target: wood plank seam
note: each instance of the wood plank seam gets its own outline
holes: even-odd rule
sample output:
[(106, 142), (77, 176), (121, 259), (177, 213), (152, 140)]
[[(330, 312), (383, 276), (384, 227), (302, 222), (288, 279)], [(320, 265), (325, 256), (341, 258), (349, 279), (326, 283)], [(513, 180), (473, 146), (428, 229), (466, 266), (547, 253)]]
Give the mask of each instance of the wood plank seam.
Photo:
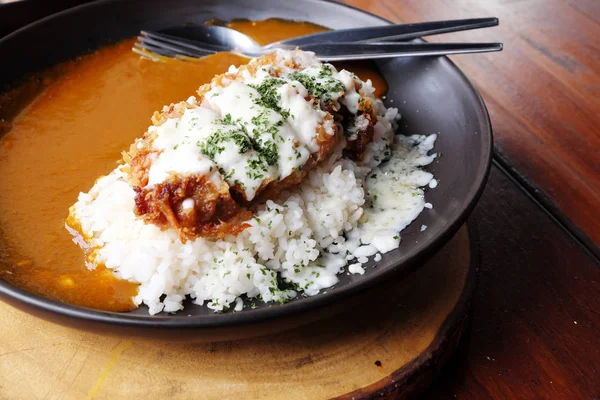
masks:
[(515, 184), (522, 191), (540, 207), (562, 230), (566, 232), (569, 236), (593, 261), (600, 269), (600, 247), (594, 244), (590, 238), (573, 223), (570, 219), (566, 217), (544, 192), (531, 181), (518, 172), (509, 160), (496, 148), (494, 148), (493, 161), (494, 165)]

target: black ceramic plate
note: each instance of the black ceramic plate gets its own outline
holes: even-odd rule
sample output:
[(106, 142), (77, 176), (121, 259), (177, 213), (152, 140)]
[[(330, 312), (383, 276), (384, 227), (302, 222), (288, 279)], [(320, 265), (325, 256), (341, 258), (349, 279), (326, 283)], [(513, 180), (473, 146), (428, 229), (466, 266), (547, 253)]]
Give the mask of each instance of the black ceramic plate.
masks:
[[(178, 314), (149, 316), (145, 307), (129, 313), (110, 313), (63, 304), (24, 291), (0, 280), (0, 296), (15, 306), (62, 323), (120, 334), (133, 334), (141, 336), (172, 335), (175, 331), (201, 339), (219, 339), (242, 337), (281, 329), (311, 320), (338, 309), (350, 307), (353, 301), (360, 301), (360, 294), (393, 279), (398, 279), (416, 267), (448, 240), (464, 222), (477, 201), (486, 181), (491, 161), (492, 139), (491, 125), (483, 101), (471, 83), (447, 58), (403, 58), (380, 61), (378, 65), (388, 84), (387, 106), (398, 107), (403, 117), (399, 133), (412, 134), (440, 133), (434, 150), (444, 154), (428, 168), (441, 182), (436, 189), (427, 191), (426, 199), (434, 205), (433, 210), (426, 210), (402, 234), (400, 248), (384, 255), (375, 268), (369, 266), (365, 275), (341, 276), (341, 281), (335, 288), (313, 297), (296, 299), (284, 305), (263, 306), (237, 313), (215, 314), (206, 308), (190, 304)], [(162, 0), (106, 0), (87, 4), (55, 15), (32, 24), (0, 40), (0, 60), (12, 60), (3, 63), (0, 90), (18, 81), (24, 74), (42, 69), (60, 61), (68, 59), (108, 43), (135, 36), (141, 29), (158, 30), (190, 23), (199, 24), (208, 19), (228, 20), (242, 18), (256, 20), (274, 17), (308, 21), (336, 29), (388, 24), (383, 19), (356, 9), (334, 3), (311, 0), (297, 0), (290, 2), (275, 0), (250, 1), (182, 0), (166, 2)], [(420, 233), (420, 225), (427, 225), (428, 229)]]

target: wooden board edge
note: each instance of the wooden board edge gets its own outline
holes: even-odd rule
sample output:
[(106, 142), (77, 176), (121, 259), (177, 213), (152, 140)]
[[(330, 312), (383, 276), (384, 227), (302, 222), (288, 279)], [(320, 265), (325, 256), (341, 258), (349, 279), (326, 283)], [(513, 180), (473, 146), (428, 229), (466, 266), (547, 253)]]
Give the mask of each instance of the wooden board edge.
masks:
[(401, 399), (413, 398), (429, 387), (449, 358), (453, 355), (463, 333), (467, 327), (472, 303), (472, 299), (477, 286), (480, 264), (479, 237), (476, 225), (471, 217), (466, 223), (468, 232), (470, 262), (464, 288), (455, 306), (440, 327), (435, 337), (426, 349), (417, 357), (401, 368), (393, 372), (386, 377), (370, 385), (334, 398), (336, 400), (366, 400), (386, 398)]

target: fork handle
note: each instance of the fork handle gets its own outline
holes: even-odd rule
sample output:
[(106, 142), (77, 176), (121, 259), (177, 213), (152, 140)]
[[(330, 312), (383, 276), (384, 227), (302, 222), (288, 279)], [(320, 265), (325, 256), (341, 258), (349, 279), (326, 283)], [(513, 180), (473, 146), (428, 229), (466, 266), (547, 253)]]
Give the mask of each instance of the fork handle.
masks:
[(315, 52), (318, 58), (325, 61), (355, 60), (364, 59), (376, 59), (398, 57), (421, 56), (433, 56), (501, 51), (503, 47), (502, 43), (395, 43), (384, 42), (380, 43), (326, 43), (312, 44), (301, 46), (302, 50)]

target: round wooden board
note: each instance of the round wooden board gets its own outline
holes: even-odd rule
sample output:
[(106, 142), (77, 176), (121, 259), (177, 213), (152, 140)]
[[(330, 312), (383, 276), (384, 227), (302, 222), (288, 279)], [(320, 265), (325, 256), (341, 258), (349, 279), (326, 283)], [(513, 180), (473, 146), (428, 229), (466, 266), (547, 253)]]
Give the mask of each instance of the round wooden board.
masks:
[(177, 344), (120, 339), (82, 332), (43, 321), (0, 303), (0, 399), (104, 399), (139, 398), (145, 399), (282, 399), (366, 398), (384, 396), (405, 398), (413, 396), (427, 386), (453, 351), (465, 325), (471, 296), (475, 286), (477, 262), (466, 225), (434, 258), (407, 278), (376, 293), (361, 307), (322, 321), (274, 335), (238, 341), (197, 344)]

